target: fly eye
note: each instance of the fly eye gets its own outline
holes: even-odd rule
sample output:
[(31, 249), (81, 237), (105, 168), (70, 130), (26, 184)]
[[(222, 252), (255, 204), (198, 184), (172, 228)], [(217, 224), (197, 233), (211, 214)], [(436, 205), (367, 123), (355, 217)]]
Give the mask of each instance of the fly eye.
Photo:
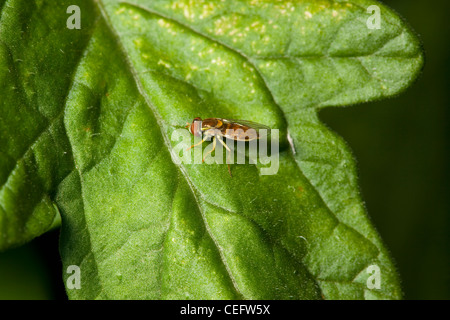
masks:
[(200, 117), (195, 117), (190, 125), (189, 131), (195, 136), (201, 137), (202, 135), (202, 121)]

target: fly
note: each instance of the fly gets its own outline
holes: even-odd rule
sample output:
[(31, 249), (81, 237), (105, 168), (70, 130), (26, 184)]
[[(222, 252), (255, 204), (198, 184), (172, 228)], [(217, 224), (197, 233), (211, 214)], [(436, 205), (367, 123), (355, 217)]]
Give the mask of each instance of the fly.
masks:
[(271, 132), (269, 127), (255, 122), (244, 120), (234, 120), (219, 118), (208, 118), (203, 120), (199, 117), (196, 117), (192, 122), (187, 124), (186, 128), (195, 136), (200, 137), (205, 136), (199, 143), (193, 145), (186, 150), (188, 150), (199, 145), (213, 137), (213, 148), (204, 155), (203, 162), (208, 154), (214, 151), (216, 147), (216, 141), (218, 141), (225, 147), (228, 152), (227, 157), (227, 163), (230, 176), (232, 176), (230, 168), (229, 159), (231, 152), (230, 148), (223, 142), (222, 138), (231, 139), (237, 141), (250, 141), (261, 138), (262, 136), (259, 130), (263, 129), (267, 130), (267, 135)]

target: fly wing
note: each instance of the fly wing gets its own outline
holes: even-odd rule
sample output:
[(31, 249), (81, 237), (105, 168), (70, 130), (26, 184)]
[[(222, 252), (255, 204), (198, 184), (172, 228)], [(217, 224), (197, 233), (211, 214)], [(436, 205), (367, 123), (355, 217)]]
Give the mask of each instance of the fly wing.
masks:
[(225, 119), (221, 119), (224, 123), (228, 123), (232, 125), (235, 124), (255, 130), (258, 136), (258, 140), (260, 138), (267, 137), (270, 135), (270, 131), (271, 131), (270, 127), (259, 123), (247, 120), (243, 120)]

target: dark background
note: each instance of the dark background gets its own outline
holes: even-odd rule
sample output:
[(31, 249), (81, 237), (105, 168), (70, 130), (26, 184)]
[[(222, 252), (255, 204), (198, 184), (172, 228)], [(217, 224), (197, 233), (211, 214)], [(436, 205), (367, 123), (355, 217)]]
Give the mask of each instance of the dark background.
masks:
[(450, 153), (449, 107), (450, 103), (450, 2), (443, 0), (429, 1), (413, 0), (384, 0), (386, 4), (395, 10), (408, 22), (421, 38), (425, 52), (425, 65), (423, 73), (414, 85), (396, 98), (345, 108), (324, 109), (321, 113), (321, 119), (344, 138), (352, 149), (358, 162), (360, 184), (368, 212), (390, 251), (399, 271), (406, 299), (450, 299)]
[[(425, 48), (426, 61), (423, 73), (414, 85), (397, 97), (387, 100), (344, 108), (331, 108), (323, 110), (320, 114), (321, 119), (348, 142), (358, 163), (361, 190), (368, 212), (396, 263), (402, 282), (405, 299), (450, 299), (450, 165), (450, 136), (448, 107), (450, 102), (450, 2), (445, 0), (426, 1), (416, 0), (384, 0), (386, 4), (400, 13), (419, 35)], [(0, 299), (66, 299), (62, 278), (62, 268), (58, 250), (59, 230), (54, 230), (19, 248), (0, 254)]]

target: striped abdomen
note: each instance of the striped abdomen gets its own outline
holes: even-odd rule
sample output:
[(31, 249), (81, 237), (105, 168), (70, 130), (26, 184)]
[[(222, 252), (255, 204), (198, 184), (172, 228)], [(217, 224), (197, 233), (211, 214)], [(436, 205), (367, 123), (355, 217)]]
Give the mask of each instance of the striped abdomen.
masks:
[(258, 132), (253, 128), (249, 126), (237, 123), (230, 120), (223, 119), (217, 118), (210, 118), (202, 120), (202, 128), (205, 132), (205, 134), (212, 135), (218, 135), (223, 136), (227, 138), (239, 141), (248, 141), (260, 138), (259, 137)]

